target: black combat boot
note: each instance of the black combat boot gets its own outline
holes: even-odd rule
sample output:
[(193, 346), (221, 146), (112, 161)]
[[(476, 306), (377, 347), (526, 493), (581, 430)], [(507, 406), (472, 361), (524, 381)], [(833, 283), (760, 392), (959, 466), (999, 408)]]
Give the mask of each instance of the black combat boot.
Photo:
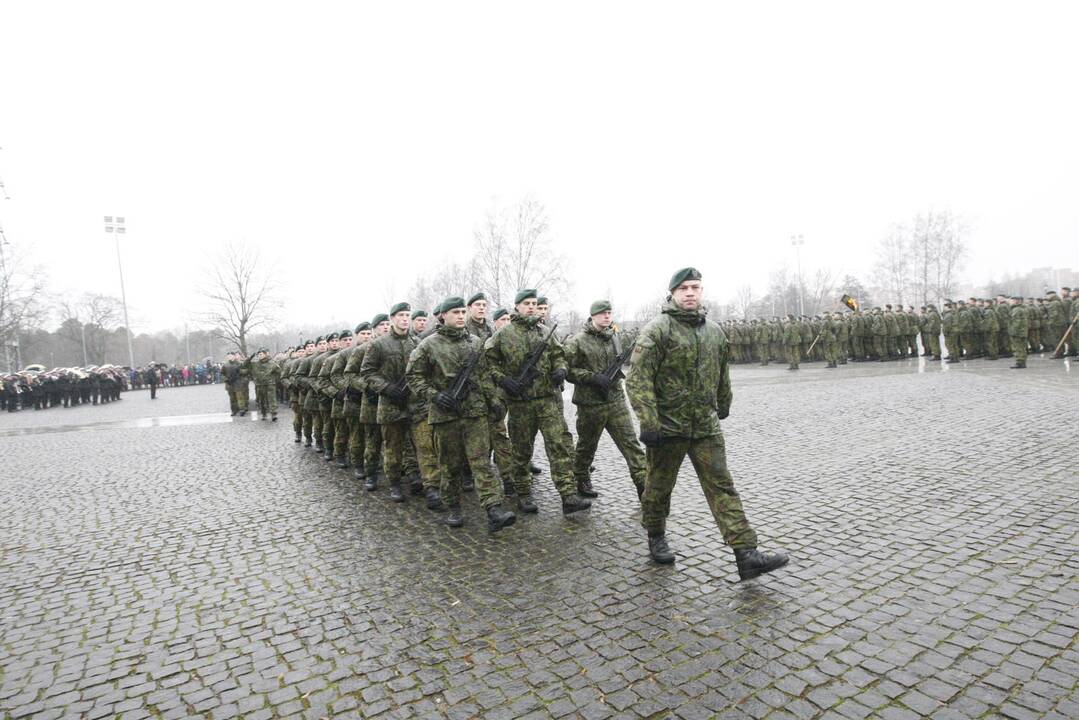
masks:
[(390, 497), (393, 502), (398, 503), (404, 502), (405, 498), (400, 481), (399, 480), (390, 483)]
[(409, 477), (409, 488), (411, 496), (423, 496), (425, 493), (421, 478), (418, 476)]
[(572, 494), (562, 498), (562, 510), (564, 515), (568, 515), (580, 511), (589, 509), (591, 506), (591, 501), (587, 499), (583, 498), (576, 494)]
[(367, 475), (365, 481), (364, 486), (367, 491), (376, 491), (378, 486), (377, 473), (372, 473)]
[(297, 433), (295, 437), (294, 442), (298, 444), (302, 442), (302, 434), (298, 433)]
[(310, 439), (305, 439), (304, 443), (304, 447), (310, 448), (312, 445), (312, 440)]
[(502, 482), (503, 486), (504, 496), (509, 497), (516, 495), (516, 489), (512, 481), (504, 479)]
[(542, 470), (533, 463), (530, 462), (529, 469), (530, 473), (534, 475), (538, 475), (542, 473)]
[(271, 418), (271, 422), (277, 422), (278, 419), (276, 415), (273, 415)]
[(431, 488), (426, 491), (426, 505), (429, 510), (436, 512), (440, 512), (446, 509), (441, 498), (439, 490)]
[(315, 440), (315, 449), (316, 453), (322, 454), (324, 452), (324, 448), (321, 439)]
[(362, 480), (366, 480), (366, 475), (362, 466), (358, 465), (354, 467), (353, 475), (355, 479)]
[(325, 456), (323, 459), (327, 462), (331, 462), (335, 459), (333, 453), (332, 449), (326, 446), (325, 452)]
[(444, 522), (449, 526), (455, 528), (462, 527), (464, 523), (460, 505), (453, 505), (448, 508), (448, 513), (445, 518)]
[(769, 553), (760, 551), (756, 548), (744, 548), (742, 549), (734, 549), (738, 572), (741, 580), (747, 580), (772, 571), (786, 565), (790, 559), (784, 552)]
[(462, 491), (467, 492), (471, 492), (475, 490), (475, 483), (474, 476), (470, 474), (463, 476), (461, 487)]
[(344, 469), (350, 465), (346, 456), (343, 455), (337, 458), (337, 467)]
[(1019, 362), (1017, 361), (1014, 365), (1010, 366), (1010, 369), (1026, 369), (1026, 363), (1024, 362)]
[(511, 526), (515, 524), (516, 518), (515, 514), (502, 509), (498, 504), (487, 509), (488, 527), (489, 532), (497, 532), (503, 528)]
[(582, 479), (577, 482), (578, 495), (585, 498), (595, 498), (599, 496), (599, 493), (594, 490), (591, 480), (590, 479)]
[(648, 536), (649, 553), (652, 560), (660, 564), (671, 564), (675, 562), (675, 555), (670, 549), (664, 534)]
[(530, 494), (518, 496), (518, 507), (521, 512), (528, 513), (538, 513), (538, 508)]
[(244, 416), (247, 414), (247, 410), (246, 409), (239, 411), (239, 416), (243, 417)]

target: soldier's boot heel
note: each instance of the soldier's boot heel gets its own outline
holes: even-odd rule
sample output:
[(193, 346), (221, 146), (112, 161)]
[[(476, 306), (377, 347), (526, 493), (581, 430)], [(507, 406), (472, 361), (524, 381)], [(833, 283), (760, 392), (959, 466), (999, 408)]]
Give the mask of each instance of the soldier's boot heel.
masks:
[(782, 552), (762, 552), (755, 548), (746, 548), (742, 549), (734, 549), (735, 558), (740, 579), (744, 580), (751, 579), (785, 566), (789, 561), (787, 554)]
[(334, 456), (332, 449), (324, 446), (325, 448), (325, 452), (324, 461), (329, 462), (333, 462)]
[(660, 564), (671, 564), (675, 562), (675, 555), (669, 547), (665, 535), (662, 534), (653, 536), (651, 534), (648, 539), (649, 550), (649, 554), (652, 560)]
[(577, 481), (577, 487), (578, 495), (587, 498), (595, 498), (599, 497), (599, 493), (594, 490), (592, 483), (590, 479), (585, 479)]
[(358, 480), (366, 480), (366, 475), (362, 466), (358, 465), (354, 467), (353, 474), (354, 478)]
[(405, 498), (400, 481), (391, 483), (390, 490), (390, 497), (393, 502), (400, 503), (405, 501)]
[(566, 496), (562, 500), (562, 511), (564, 515), (568, 515), (580, 511), (589, 509), (592, 504), (590, 500), (583, 498), (576, 494)]
[(535, 503), (534, 500), (530, 494), (525, 494), (518, 497), (518, 508), (521, 512), (533, 514), (538, 512), (538, 507)]
[(426, 491), (426, 505), (428, 509), (434, 512), (441, 512), (445, 510), (445, 506), (441, 498), (439, 490), (431, 488)]
[(409, 491), (412, 496), (425, 496), (425, 491), (423, 487), (422, 481), (419, 476), (416, 476), (409, 479)]
[(449, 509), (444, 521), (449, 527), (458, 528), (462, 527), (464, 523), (460, 505), (449, 506)]
[(367, 491), (372, 492), (378, 489), (377, 475), (372, 473), (366, 476), (364, 486)]
[(489, 532), (497, 532), (503, 528), (514, 525), (516, 520), (516, 514), (502, 509), (500, 505), (496, 505), (487, 509), (488, 525)]
[(336, 462), (338, 467), (344, 469), (348, 468), (349, 464), (347, 457), (342, 455), (338, 457)]
[(533, 463), (529, 463), (529, 472), (534, 475), (538, 475), (542, 473), (542, 470)]
[(296, 434), (293, 442), (298, 444), (302, 442), (302, 437), (300, 434)]

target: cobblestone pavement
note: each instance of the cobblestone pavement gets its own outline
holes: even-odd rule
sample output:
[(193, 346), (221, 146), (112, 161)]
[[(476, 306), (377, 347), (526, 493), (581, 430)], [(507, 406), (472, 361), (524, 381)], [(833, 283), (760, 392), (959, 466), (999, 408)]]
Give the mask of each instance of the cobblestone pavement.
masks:
[(724, 423), (732, 470), (763, 545), (790, 550), (791, 565), (771, 576), (741, 584), (687, 465), (674, 497), (669, 533), (679, 559), (672, 568), (649, 564), (631, 483), (612, 444), (602, 443), (595, 482), (602, 494), (591, 511), (564, 518), (546, 473), (537, 483), (541, 512), (492, 537), (486, 533), (474, 498), (463, 531), (444, 527), (414, 499), (399, 507), (291, 442), (288, 411), (278, 424), (215, 415), (227, 402), (221, 386), (129, 394), (116, 405), (0, 416), (0, 448), (5, 458), (0, 507), (0, 717), (77, 717), (515, 717), (848, 718), (1079, 717), (1079, 480), (1076, 459), (1079, 366), (1032, 357), (1029, 371), (1008, 371), (1004, 361), (946, 366), (907, 362), (825, 368), (737, 368), (732, 418)]

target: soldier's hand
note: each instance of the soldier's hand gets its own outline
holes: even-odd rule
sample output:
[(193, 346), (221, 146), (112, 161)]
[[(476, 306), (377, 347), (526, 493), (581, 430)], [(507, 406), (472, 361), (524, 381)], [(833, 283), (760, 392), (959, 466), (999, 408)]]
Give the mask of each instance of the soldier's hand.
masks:
[(610, 382), (605, 374), (601, 373), (596, 373), (591, 376), (589, 383), (598, 387), (605, 392), (610, 388)]
[(639, 437), (642, 444), (650, 448), (656, 448), (662, 445), (663, 439), (658, 431), (642, 430)]
[(564, 382), (568, 373), (565, 368), (558, 368), (551, 373), (551, 383), (556, 386), (561, 386)]
[(433, 402), (440, 408), (449, 412), (452, 412), (456, 410), (456, 403), (450, 394), (444, 391), (440, 391), (433, 397)]
[(729, 408), (725, 409), (721, 409), (717, 411), (718, 416), (720, 420), (726, 420), (729, 416)]
[(515, 378), (511, 377), (507, 377), (500, 381), (499, 385), (511, 395), (515, 397), (521, 397), (524, 392), (524, 388), (520, 382)]

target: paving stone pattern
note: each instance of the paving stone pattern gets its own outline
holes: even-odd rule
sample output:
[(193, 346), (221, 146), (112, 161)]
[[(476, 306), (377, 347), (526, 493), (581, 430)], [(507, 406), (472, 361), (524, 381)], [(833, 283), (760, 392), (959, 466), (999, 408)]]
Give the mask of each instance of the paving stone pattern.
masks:
[(164, 389), (156, 402), (137, 392), (110, 406), (0, 416), (4, 468), (0, 506), (0, 717), (178, 717), (723, 718), (1079, 718), (1079, 482), (1076, 453), (1079, 365), (1032, 358), (1029, 371), (1009, 372), (1003, 362), (943, 366), (919, 361), (825, 369), (737, 368), (732, 416), (724, 424), (732, 470), (763, 545), (788, 549), (792, 565), (772, 576), (737, 584), (731, 554), (723, 545), (687, 463), (674, 497), (669, 533), (679, 559), (672, 568), (649, 564), (633, 490), (618, 452), (604, 439), (594, 482), (602, 494), (590, 512), (563, 518), (547, 473), (536, 482), (541, 513), (489, 537), (473, 497), (464, 530), (447, 529), (415, 499), (399, 507), (292, 443), (288, 411), (278, 424), (214, 415), (228, 404), (222, 386)]

